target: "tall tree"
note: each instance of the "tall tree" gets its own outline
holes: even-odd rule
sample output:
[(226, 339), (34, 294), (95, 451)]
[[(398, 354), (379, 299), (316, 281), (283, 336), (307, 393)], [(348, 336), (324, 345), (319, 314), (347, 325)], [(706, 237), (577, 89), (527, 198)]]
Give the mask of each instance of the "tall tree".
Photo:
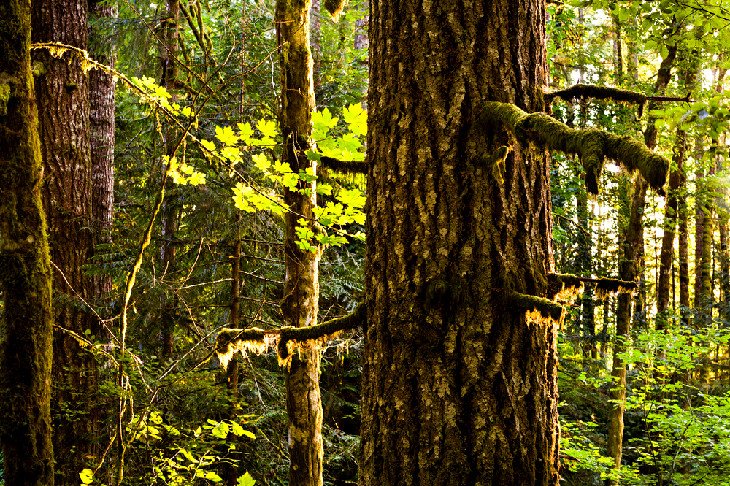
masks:
[(3, 302), (2, 335), (0, 342), (0, 380), (2, 420), (0, 427), (0, 443), (2, 447), (4, 480), (12, 486), (54, 486), (54, 466), (51, 433), (50, 394), (52, 359), (53, 316), (51, 298), (52, 281), (46, 223), (41, 200), (42, 164), (30, 54), (31, 5), (29, 0), (3, 0), (0, 4), (0, 120), (0, 261), (0, 294)]
[[(624, 417), (626, 394), (626, 365), (621, 355), (625, 351), (631, 328), (631, 295), (627, 293), (619, 293), (616, 316), (616, 340), (612, 367), (613, 387), (611, 391), (613, 406), (609, 413), (608, 453), (614, 460), (614, 469), (620, 469), (623, 450)], [(643, 215), (646, 201), (647, 183), (643, 177), (637, 177), (633, 180), (628, 222), (621, 232), (621, 253), (619, 265), (619, 278), (626, 281), (635, 281), (643, 273), (644, 240), (643, 233)], [(663, 93), (671, 79), (671, 70), (675, 60), (677, 49), (676, 45), (669, 45), (657, 73), (657, 77), (654, 88), (656, 93)], [(644, 136), (646, 146), (652, 150), (656, 145), (657, 131), (654, 118), (650, 116)], [(649, 108), (654, 109), (656, 103), (651, 103)]]
[[(684, 173), (684, 164), (686, 159), (687, 143), (687, 135), (685, 129), (679, 125), (676, 132), (673, 159), (673, 165), (669, 178), (669, 184), (665, 212), (660, 260), (659, 278), (657, 284), (657, 311), (658, 315), (657, 328), (663, 328), (666, 322), (666, 313), (669, 309), (670, 295), (670, 278), (672, 274), (675, 236), (683, 219), (686, 226), (686, 206), (680, 192), (685, 190), (686, 177)], [(697, 66), (690, 58), (683, 61), (679, 75), (680, 81), (687, 92), (692, 92), (695, 87)], [(682, 278), (680, 274), (680, 302), (682, 295)], [(695, 60), (698, 53), (694, 52)]]
[[(99, 322), (87, 304), (95, 299), (94, 281), (84, 271), (93, 253), (92, 171), (90, 158), (88, 77), (82, 68), (80, 58), (67, 51), (62, 59), (55, 58), (48, 50), (36, 50), (33, 58), (39, 70), (35, 85), (40, 123), (40, 136), (44, 167), (43, 202), (48, 221), (51, 260), (54, 266), (54, 301), (56, 322), (59, 328), (54, 337), (54, 450), (64, 452), (56, 457), (56, 478), (62, 485), (76, 482), (85, 459), (96, 455), (96, 422), (94, 405), (98, 383), (96, 362), (93, 356), (82, 348), (73, 333), (84, 335), (87, 330), (93, 335), (99, 336)], [(88, 2), (40, 0), (32, 4), (32, 40), (37, 43), (56, 42), (83, 50), (88, 49)]]
[[(314, 173), (316, 166), (308, 160), (305, 152), (309, 148), (312, 128), (312, 115), (315, 105), (313, 77), (313, 63), (310, 40), (310, 18), (311, 0), (278, 0), (276, 4), (275, 19), (280, 60), (281, 100), (280, 124), (283, 141), (282, 161), (288, 164), (295, 173), (309, 169)], [(306, 486), (320, 486), (323, 482), (322, 408), (319, 384), (320, 360), (318, 344), (313, 342), (294, 354), (286, 375), (286, 399), (289, 424), (290, 484)], [(318, 270), (319, 248), (312, 251), (299, 247), (297, 229), (302, 218), (307, 226), (313, 225), (313, 209), (316, 204), (316, 192), (313, 185), (301, 181), (297, 190), (285, 190), (284, 199), (289, 208), (286, 214), (284, 299), (281, 304), (285, 325), (295, 327), (313, 326), (317, 323), (319, 294)]]
[[(113, 74), (98, 68), (89, 72), (90, 118), (90, 146), (92, 170), (92, 206), (94, 226), (96, 233), (96, 243), (109, 243), (113, 220), (114, 186), (115, 105), (115, 80)], [(90, 55), (97, 61), (113, 68), (115, 61), (115, 47), (111, 30), (111, 23), (117, 14), (116, 4), (101, 0), (89, 0), (90, 18)], [(101, 274), (95, 282), (97, 292), (102, 296), (109, 295), (112, 289), (111, 275)]]
[[(180, 35), (179, 30), (180, 8), (180, 0), (167, 0), (165, 16), (162, 25), (160, 43), (160, 59), (161, 73), (160, 86), (164, 87), (173, 94), (178, 82), (178, 58)], [(161, 257), (161, 263), (163, 274), (167, 282), (174, 282), (173, 278), (177, 267), (177, 251), (175, 240), (179, 224), (180, 212), (179, 203), (175, 195), (175, 187), (170, 181), (166, 190), (167, 196), (163, 203), (161, 214), (161, 234), (162, 238)], [(161, 320), (161, 357), (168, 359), (172, 357), (174, 349), (174, 334), (178, 313), (178, 298), (174, 292), (171, 296), (166, 292), (163, 297)], [(176, 131), (171, 123), (165, 127), (163, 143), (165, 154), (169, 159), (175, 158), (176, 145), (174, 140)]]
[(508, 0), (434, 3), (419, 0), (373, 1), (370, 7), (370, 76), (369, 107), (366, 289), (369, 301), (363, 368), (360, 484), (438, 485), (511, 484), (558, 484), (558, 446), (555, 326), (547, 319), (527, 320), (525, 312), (504, 299), (504, 290), (547, 297), (549, 272), (553, 269), (548, 164), (544, 150), (518, 144), (504, 129), (482, 130), (479, 123), (488, 100), (513, 103), (529, 112), (543, 110), (541, 90), (546, 83), (544, 2)]

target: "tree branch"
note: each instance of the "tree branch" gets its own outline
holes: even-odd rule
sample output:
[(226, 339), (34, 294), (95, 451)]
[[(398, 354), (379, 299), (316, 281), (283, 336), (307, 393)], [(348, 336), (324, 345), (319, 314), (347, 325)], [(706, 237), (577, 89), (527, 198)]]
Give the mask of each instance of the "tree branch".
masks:
[(332, 170), (346, 173), (367, 174), (367, 164), (363, 161), (344, 161), (330, 157), (325, 156), (321, 156), (319, 162), (323, 167)]
[(544, 113), (533, 113), (529, 114), (512, 104), (497, 102), (486, 102), (482, 121), (488, 127), (498, 122), (510, 129), (519, 140), (533, 142), (550, 149), (579, 156), (586, 172), (585, 182), (587, 190), (594, 195), (598, 193), (598, 179), (602, 171), (605, 157), (612, 159), (630, 171), (638, 170), (643, 178), (659, 193), (663, 195), (663, 186), (666, 180), (669, 164), (666, 159), (650, 151), (643, 143), (628, 136), (621, 137), (596, 128), (580, 129), (573, 129)]
[(550, 273), (548, 276), (548, 294), (554, 297), (567, 290), (578, 289), (585, 283), (590, 283), (595, 284), (595, 288), (598, 294), (604, 294), (620, 292), (627, 293), (635, 290), (638, 286), (636, 282), (617, 279), (600, 277), (596, 278), (579, 276), (570, 274), (560, 274)]
[(648, 96), (642, 93), (618, 88), (600, 86), (584, 84), (577, 84), (566, 89), (544, 93), (544, 98), (547, 103), (551, 103), (554, 98), (560, 98), (566, 101), (569, 101), (580, 98), (610, 99), (616, 102), (625, 102), (634, 103), (642, 105), (649, 101), (662, 102), (690, 102), (690, 96), (689, 92), (685, 97), (656, 96)]
[(222, 364), (229, 359), (237, 351), (256, 351), (263, 352), (276, 345), (279, 359), (284, 362), (289, 355), (288, 343), (309, 341), (329, 338), (342, 331), (354, 329), (363, 325), (366, 318), (366, 307), (364, 303), (360, 303), (352, 312), (344, 316), (332, 319), (314, 326), (304, 327), (283, 327), (279, 329), (266, 330), (258, 328), (237, 329), (227, 328), (221, 329), (216, 340), (216, 351)]

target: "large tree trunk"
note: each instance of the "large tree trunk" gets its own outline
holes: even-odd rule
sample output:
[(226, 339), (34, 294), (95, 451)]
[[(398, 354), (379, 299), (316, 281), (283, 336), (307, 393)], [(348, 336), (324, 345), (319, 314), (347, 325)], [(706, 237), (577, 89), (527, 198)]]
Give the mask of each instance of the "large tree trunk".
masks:
[[(96, 455), (97, 423), (94, 402), (97, 398), (98, 379), (96, 361), (65, 329), (82, 335), (88, 330), (95, 336), (100, 336), (99, 321), (86, 304), (95, 300), (94, 280), (83, 272), (84, 266), (90, 263), (94, 244), (92, 197), (92, 172), (90, 155), (88, 78), (75, 55), (67, 53), (62, 60), (54, 58), (43, 49), (34, 53), (34, 62), (42, 67), (35, 86), (37, 96), (44, 170), (43, 200), (47, 218), (52, 261), (54, 265), (54, 301), (56, 322), (60, 329), (54, 337), (54, 449), (59, 452), (56, 457), (56, 481), (61, 484), (75, 484), (86, 460)], [(88, 48), (87, 2), (42, 0), (33, 3), (32, 34), (34, 42), (58, 42), (82, 49)]]
[[(631, 294), (621, 293), (618, 297), (616, 317), (616, 337), (612, 367), (612, 386), (611, 395), (613, 406), (609, 414), (609, 425), (607, 445), (608, 456), (614, 458), (614, 469), (620, 469), (623, 449), (624, 415), (626, 395), (626, 365), (619, 356), (625, 351), (630, 337), (631, 323)], [(643, 271), (643, 248), (644, 244), (642, 223), (647, 187), (645, 180), (637, 175), (634, 181), (628, 223), (621, 230), (622, 234), (619, 238), (622, 243), (619, 266), (619, 278), (628, 281), (636, 281)], [(668, 46), (668, 51), (659, 68), (655, 85), (655, 93), (663, 93), (671, 78), (671, 71), (677, 52), (676, 46)], [(651, 149), (655, 148), (657, 135), (654, 118), (650, 117), (645, 133), (645, 143)], [(616, 480), (609, 483), (617, 484)], [(650, 110), (656, 107), (650, 106)]]
[[(310, 146), (312, 112), (315, 106), (310, 38), (310, 0), (277, 0), (275, 18), (280, 59), (282, 104), (280, 123), (284, 147), (282, 159), (296, 173), (312, 166), (304, 153)], [(294, 353), (286, 375), (287, 410), (289, 421), (290, 485), (318, 486), (323, 483), (322, 409), (319, 382), (320, 359), (318, 345), (314, 342)], [(300, 182), (300, 189), (310, 188), (309, 195), (296, 191), (286, 190), (285, 201), (291, 210), (286, 213), (285, 261), (286, 270), (282, 308), (285, 325), (299, 327), (315, 325), (317, 321), (319, 293), (318, 272), (319, 248), (314, 251), (303, 250), (297, 245), (298, 237), (296, 231), (299, 219), (304, 218), (310, 226), (313, 220), (313, 208), (316, 203), (316, 192), (313, 186)]]
[[(111, 73), (95, 68), (89, 74), (90, 118), (90, 142), (92, 173), (92, 210), (97, 243), (110, 243), (113, 218), (114, 186), (115, 109), (115, 80)], [(90, 12), (90, 54), (95, 60), (114, 68), (115, 58), (114, 44), (110, 42), (111, 22), (117, 15), (116, 6), (100, 0), (91, 0), (89, 4)], [(96, 293), (103, 298), (109, 295), (112, 289), (112, 279), (108, 273), (103, 273), (95, 279)]]
[(2, 333), (0, 340), (0, 407), (2, 419), (0, 426), (0, 443), (2, 447), (4, 479), (6, 484), (14, 486), (54, 486), (54, 465), (51, 433), (50, 392), (52, 360), (53, 315), (51, 300), (52, 273), (50, 265), (46, 223), (41, 201), (42, 162), (30, 57), (31, 1), (3, 0), (0, 5), (0, 91), (0, 250), (0, 298), (3, 302)]
[(362, 454), (359, 482), (363, 485), (477, 485), (490, 484), (539, 485), (558, 484), (557, 361), (555, 324), (546, 318), (527, 321), (525, 312), (506, 302), (500, 288), (546, 297), (548, 273), (553, 269), (548, 162), (544, 151), (521, 145), (503, 131), (475, 127), (487, 99), (514, 103), (528, 111), (543, 110), (541, 90), (546, 81), (544, 1), (440, 2), (371, 1), (371, 35), (368, 152), (367, 254), (366, 273), (368, 312), (362, 382)]

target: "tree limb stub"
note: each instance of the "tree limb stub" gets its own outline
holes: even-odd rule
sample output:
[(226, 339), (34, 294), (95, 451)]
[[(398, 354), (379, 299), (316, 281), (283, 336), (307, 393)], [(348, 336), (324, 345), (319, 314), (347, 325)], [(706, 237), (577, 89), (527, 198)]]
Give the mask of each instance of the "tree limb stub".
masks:
[(648, 101), (665, 102), (690, 102), (690, 92), (684, 97), (656, 96), (648, 96), (642, 93), (618, 88), (583, 84), (577, 84), (568, 88), (561, 90), (544, 93), (544, 98), (547, 103), (551, 103), (554, 98), (560, 98), (567, 101), (583, 98), (604, 99), (609, 99), (616, 102), (625, 102), (634, 103), (642, 105)]
[(564, 308), (561, 304), (549, 299), (507, 290), (498, 290), (502, 295), (507, 303), (514, 307), (529, 312), (537, 311), (541, 315), (546, 318), (551, 318), (558, 322), (562, 319)]
[(585, 182), (587, 190), (593, 194), (598, 194), (598, 179), (602, 171), (605, 157), (612, 159), (630, 171), (638, 170), (641, 175), (660, 195), (664, 194), (662, 187), (666, 180), (669, 164), (665, 158), (650, 151), (643, 143), (628, 136), (618, 136), (596, 128), (580, 129), (573, 129), (544, 113), (533, 113), (529, 114), (512, 104), (497, 102), (486, 102), (483, 121), (489, 126), (498, 122), (509, 128), (519, 140), (538, 144), (547, 148), (579, 156), (586, 172)]
[(362, 174), (367, 174), (367, 164), (363, 161), (344, 161), (326, 156), (321, 156), (319, 163), (325, 168), (339, 172)]
[(311, 341), (326, 339), (333, 337), (341, 331), (350, 330), (362, 326), (366, 318), (366, 304), (360, 303), (352, 312), (344, 316), (332, 319), (318, 325), (307, 327), (288, 327), (266, 330), (258, 328), (237, 329), (227, 328), (221, 329), (216, 340), (216, 349), (221, 365), (225, 367), (235, 352), (254, 352), (260, 354), (275, 346), (280, 362), (285, 363), (290, 354), (290, 346)]

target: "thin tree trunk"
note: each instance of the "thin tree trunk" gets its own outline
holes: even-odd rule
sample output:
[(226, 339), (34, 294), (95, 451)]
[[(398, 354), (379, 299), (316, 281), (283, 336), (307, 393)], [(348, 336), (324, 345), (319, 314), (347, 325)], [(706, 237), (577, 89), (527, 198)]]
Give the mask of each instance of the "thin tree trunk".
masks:
[(683, 177), (683, 168), (686, 155), (686, 132), (678, 127), (676, 134), (673, 162), (674, 166), (670, 173), (664, 220), (664, 232), (661, 246), (659, 276), (657, 286), (657, 329), (665, 329), (668, 317), (670, 294), (670, 278), (672, 274), (674, 255), (675, 230), (678, 226), (680, 193), (684, 189), (682, 185)]
[[(84, 272), (84, 267), (91, 262), (95, 237), (93, 229), (92, 184), (89, 132), (89, 88), (87, 75), (83, 72), (78, 57), (67, 52), (62, 59), (56, 59), (44, 50), (35, 50), (33, 62), (42, 68), (35, 85), (38, 104), (40, 135), (44, 166), (43, 204), (47, 217), (51, 256), (54, 267), (54, 302), (56, 323), (59, 327), (54, 336), (53, 394), (54, 416), (54, 450), (59, 452), (56, 457), (56, 479), (61, 485), (78, 482), (78, 474), (88, 460), (98, 454), (96, 406), (98, 381), (96, 360), (66, 330), (82, 335), (88, 330), (93, 336), (100, 336), (100, 323), (87, 305), (96, 299), (93, 279)], [(34, 42), (58, 42), (85, 50), (88, 46), (88, 19), (87, 2), (41, 0), (33, 3), (32, 36)]]
[[(619, 356), (625, 351), (630, 336), (631, 324), (631, 294), (621, 293), (618, 297), (616, 333), (612, 371), (613, 387), (611, 391), (612, 407), (610, 411), (607, 447), (609, 456), (614, 459), (614, 469), (620, 470), (623, 450), (624, 416), (626, 393), (626, 365)], [(622, 243), (618, 277), (623, 280), (634, 281), (641, 275), (643, 266), (642, 262), (644, 241), (642, 220), (645, 204), (647, 184), (641, 177), (636, 177), (634, 181), (628, 223), (619, 239)], [(677, 46), (668, 46), (668, 51), (659, 68), (655, 85), (655, 93), (663, 93), (671, 78), (671, 70), (676, 56)], [(645, 142), (648, 147), (653, 149), (656, 144), (657, 131), (652, 117), (650, 117), (645, 134)], [(609, 484), (618, 484), (618, 481), (608, 480)]]
[[(175, 189), (171, 180), (166, 190), (167, 196), (161, 209), (161, 234), (162, 238), (161, 257), (162, 271), (171, 287), (170, 291), (164, 293), (161, 316), (161, 357), (166, 360), (172, 357), (174, 350), (174, 337), (175, 329), (178, 318), (178, 298), (173, 287), (177, 263), (177, 249), (175, 244), (180, 214), (179, 206), (175, 196)], [(166, 17), (164, 21), (162, 30), (163, 44), (160, 52), (161, 78), (160, 85), (173, 94), (177, 86), (179, 42), (179, 30), (180, 4), (179, 0), (168, 0), (166, 7)], [(175, 156), (175, 149), (174, 139), (176, 131), (170, 123), (165, 132), (164, 148), (166, 157), (171, 158)]]
[(11, 486), (54, 486), (54, 467), (50, 405), (53, 337), (52, 280), (46, 223), (41, 200), (42, 162), (30, 55), (31, 1), (1, 0), (0, 5), (0, 109), (0, 259), (0, 298), (3, 302), (2, 333), (0, 340), (0, 416), (0, 444), (2, 448), (4, 481)]
[[(310, 168), (316, 169), (316, 165), (308, 161), (305, 152), (310, 146), (312, 113), (315, 107), (310, 36), (310, 17), (311, 1), (277, 0), (275, 18), (280, 59), (282, 104), (280, 123), (284, 146), (282, 161), (289, 164), (294, 173)], [(322, 405), (319, 386), (320, 352), (317, 343), (311, 343), (294, 354), (286, 376), (287, 409), (289, 422), (290, 485), (319, 486), (323, 483)], [(299, 327), (315, 325), (317, 321), (319, 292), (318, 273), (319, 249), (311, 251), (301, 249), (297, 244), (298, 238), (296, 229), (302, 217), (308, 226), (313, 224), (313, 209), (316, 204), (316, 192), (313, 184), (305, 184), (302, 180), (299, 189), (309, 189), (309, 195), (303, 192), (287, 190), (283, 198), (290, 209), (286, 215), (284, 298), (282, 304), (285, 325)]]

